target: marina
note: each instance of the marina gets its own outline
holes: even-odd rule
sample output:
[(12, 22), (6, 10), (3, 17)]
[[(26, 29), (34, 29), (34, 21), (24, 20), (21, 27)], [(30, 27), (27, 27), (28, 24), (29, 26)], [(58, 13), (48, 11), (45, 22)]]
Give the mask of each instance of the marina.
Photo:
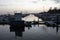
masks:
[(0, 0), (0, 40), (60, 40), (60, 0)]
[(36, 14), (34, 13), (28, 14), (18, 13), (14, 13), (14, 15), (9, 14), (7, 15), (0, 15), (0, 39), (3, 40), (60, 40), (60, 14), (56, 13), (58, 14), (52, 14), (49, 12), (42, 12), (44, 13), (40, 13)]

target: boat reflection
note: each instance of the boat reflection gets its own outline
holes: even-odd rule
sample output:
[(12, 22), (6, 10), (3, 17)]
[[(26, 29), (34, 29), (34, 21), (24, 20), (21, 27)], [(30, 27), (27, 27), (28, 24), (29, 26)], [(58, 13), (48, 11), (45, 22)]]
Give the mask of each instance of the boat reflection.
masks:
[[(28, 29), (32, 28), (32, 24), (30, 22), (25, 24), (25, 25), (19, 25), (18, 26), (15, 24), (15, 25), (10, 25), (10, 32), (15, 32), (15, 35), (19, 37), (23, 37), (23, 32), (25, 32), (25, 27), (27, 27)], [(48, 29), (49, 27), (56, 28), (56, 33), (58, 33), (59, 30), (59, 26), (57, 25), (57, 26), (50, 26), (50, 25), (46, 24), (46, 26)], [(39, 26), (40, 24), (37, 24)], [(35, 24), (34, 25), (35, 26)], [(30, 24), (29, 23), (30, 23)], [(29, 25), (28, 25), (29, 24)]]
[(32, 26), (27, 24), (23, 25), (24, 24), (20, 25), (15, 25), (17, 24), (13, 25), (10, 25), (10, 32), (15, 32), (15, 35), (19, 37), (22, 37), (23, 35), (24, 30), (25, 32), (25, 28), (26, 26), (29, 30)]

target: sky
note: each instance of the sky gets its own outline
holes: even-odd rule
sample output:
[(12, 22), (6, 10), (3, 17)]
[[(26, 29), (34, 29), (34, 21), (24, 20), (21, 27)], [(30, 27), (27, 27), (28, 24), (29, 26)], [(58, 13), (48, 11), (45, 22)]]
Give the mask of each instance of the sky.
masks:
[(22, 10), (22, 12), (35, 13), (44, 11), (48, 11), (51, 6), (53, 10), (54, 7), (60, 8), (60, 0), (0, 0), (0, 13), (7, 12), (11, 12), (16, 11), (21, 12)]

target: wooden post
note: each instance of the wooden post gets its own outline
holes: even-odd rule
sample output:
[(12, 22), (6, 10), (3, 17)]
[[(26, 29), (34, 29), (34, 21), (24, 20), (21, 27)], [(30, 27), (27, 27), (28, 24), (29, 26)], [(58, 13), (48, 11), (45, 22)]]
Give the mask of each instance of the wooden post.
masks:
[(57, 18), (56, 22), (57, 20), (56, 24), (57, 24), (56, 28), (56, 32), (58, 32), (58, 18), (59, 18), (57, 14)]

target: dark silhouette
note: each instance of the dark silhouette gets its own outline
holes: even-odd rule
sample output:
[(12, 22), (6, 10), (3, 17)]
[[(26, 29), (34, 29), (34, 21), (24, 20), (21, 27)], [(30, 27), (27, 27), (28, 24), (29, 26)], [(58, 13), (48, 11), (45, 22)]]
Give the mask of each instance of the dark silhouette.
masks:
[(23, 26), (19, 27), (21, 26), (17, 27), (17, 25), (10, 25), (10, 32), (15, 32), (15, 35), (21, 37), (23, 36), (23, 32), (25, 31), (25, 27)]
[(24, 23), (20, 22), (21, 23), (17, 22), (17, 25), (14, 21), (14, 23), (11, 23), (10, 26), (10, 32), (15, 32), (15, 35), (19, 37), (22, 37), (23, 35), (24, 30), (25, 32), (25, 27), (27, 27), (29, 29), (32, 27), (30, 23), (29, 25), (27, 24), (31, 22), (26, 22), (25, 26)]
[(54, 9), (50, 8), (48, 12), (48, 13), (53, 14), (60, 14), (60, 9), (58, 9), (55, 7)]

